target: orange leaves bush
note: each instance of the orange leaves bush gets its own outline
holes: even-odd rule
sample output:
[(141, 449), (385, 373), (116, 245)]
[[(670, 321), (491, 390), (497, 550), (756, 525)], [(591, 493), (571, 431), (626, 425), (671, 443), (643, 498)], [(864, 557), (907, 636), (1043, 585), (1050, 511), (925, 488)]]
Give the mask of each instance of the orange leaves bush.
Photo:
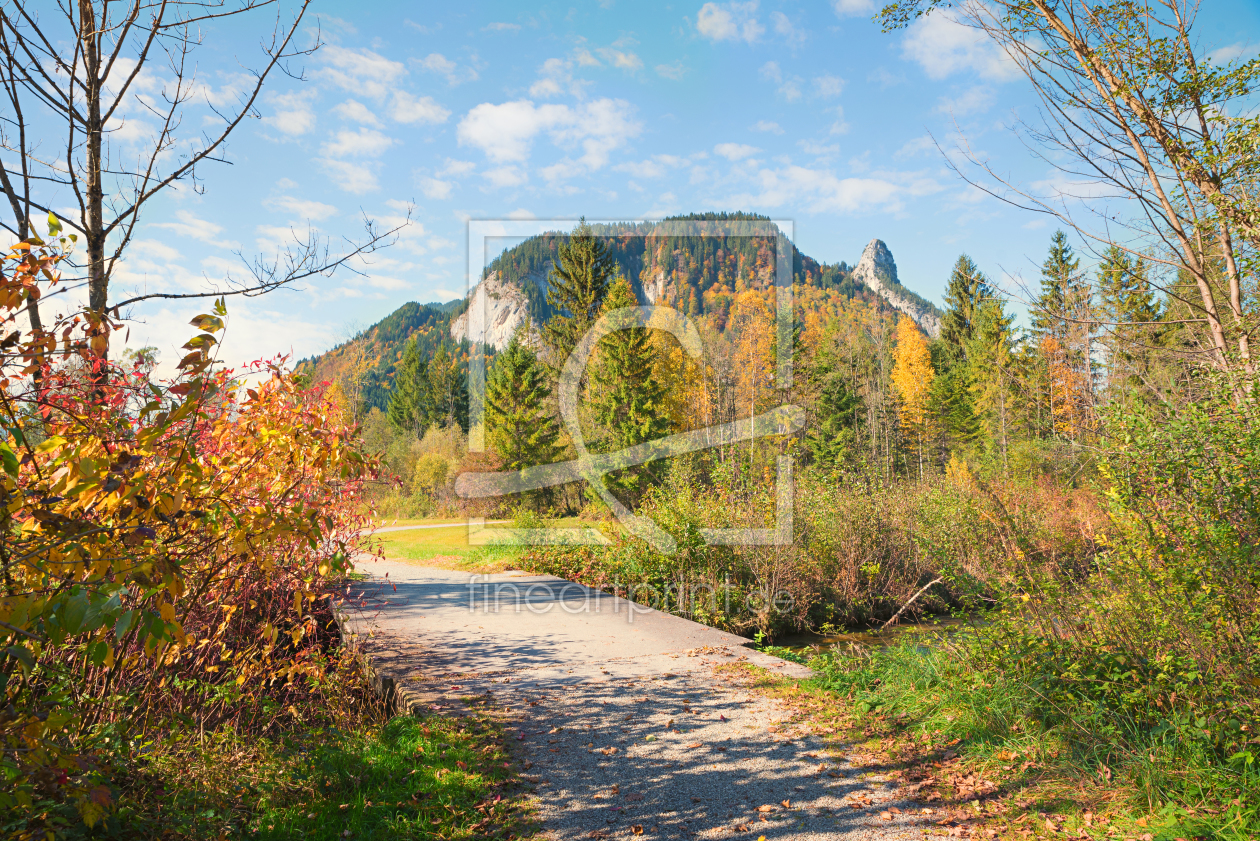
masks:
[(0, 714), (0, 807), (30, 812), (44, 803), (73, 800), (90, 826), (106, 808), (92, 790), (99, 777), (93, 740), (107, 729), (135, 738), (158, 735), (176, 719), (208, 729), (227, 723), (259, 728), (320, 684), (329, 660), (331, 602), (359, 543), (361, 483), (374, 472), (338, 408), (320, 389), (302, 390), (279, 364), (255, 364), (240, 376), (216, 366), (214, 355), (227, 313), (222, 304), (191, 322), (201, 332), (190, 340), (173, 381), (155, 382), (141, 365), (122, 366), (102, 356), (115, 325), (101, 318), (74, 316), (37, 335), (20, 332), (15, 319), (43, 285), (54, 284), (68, 244), (24, 243), (7, 254), (0, 286), (0, 321), (7, 325), (0, 382), (0, 496), (3, 539), (0, 545), (0, 686), (6, 707)]

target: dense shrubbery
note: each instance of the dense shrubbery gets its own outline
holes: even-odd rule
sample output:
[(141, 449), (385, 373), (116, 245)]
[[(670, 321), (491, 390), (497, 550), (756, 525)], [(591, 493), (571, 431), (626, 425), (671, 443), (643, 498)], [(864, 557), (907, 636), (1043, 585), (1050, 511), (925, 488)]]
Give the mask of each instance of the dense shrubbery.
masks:
[[(942, 578), (915, 601), (911, 614), (989, 607), (1026, 576), (1025, 564), (1054, 562), (1073, 568), (1088, 567), (1104, 517), (1088, 493), (1057, 490), (1049, 481), (987, 488), (982, 493), (974, 476), (885, 484), (877, 478), (859, 473), (806, 472), (796, 478), (791, 546), (707, 546), (700, 529), (773, 526), (774, 484), (757, 482), (748, 487), (718, 467), (702, 478), (695, 462), (676, 464), (665, 483), (649, 491), (637, 511), (662, 526), (678, 542), (678, 552), (665, 556), (640, 540), (615, 531), (611, 547), (535, 547), (521, 562), (528, 568), (576, 579), (597, 587), (617, 589), (665, 609), (740, 633), (780, 634), (789, 631), (864, 624), (887, 619), (925, 585)], [(1013, 530), (1024, 549), (1014, 544)]]
[[(79, 816), (89, 827), (113, 809), (116, 775), (138, 773), (148, 756), (179, 742), (183, 734), (222, 731), (262, 734), (305, 715), (299, 708), (337, 690), (340, 661), (330, 606), (360, 539), (359, 488), (373, 467), (361, 454), (343, 409), (319, 390), (304, 391), (278, 366), (261, 366), (244, 373), (263, 381), (252, 388), (215, 365), (212, 353), (225, 310), (193, 319), (202, 332), (190, 341), (174, 382), (155, 383), (141, 366), (122, 367), (103, 358), (112, 324), (77, 318), (24, 339), (15, 333), (4, 344), (6, 380), (0, 393), (3, 519), (0, 682), (6, 707), (0, 714), (0, 807), (8, 827), (38, 832)], [(35, 280), (55, 282), (60, 246), (22, 245), (6, 259), (0, 307), (10, 321), (38, 291)]]

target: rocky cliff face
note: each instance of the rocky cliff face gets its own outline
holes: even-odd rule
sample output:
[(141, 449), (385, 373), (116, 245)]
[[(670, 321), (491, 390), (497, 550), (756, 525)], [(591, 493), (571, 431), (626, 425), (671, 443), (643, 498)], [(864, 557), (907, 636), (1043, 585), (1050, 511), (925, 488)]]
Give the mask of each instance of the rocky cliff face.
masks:
[(529, 320), (527, 297), (518, 286), (500, 278), (499, 272), (492, 272), (474, 288), (467, 311), (452, 321), (450, 330), (451, 336), (457, 342), (465, 338), (473, 342), (484, 342), (497, 350), (506, 347), (516, 330)]
[(909, 316), (932, 338), (940, 336), (941, 324), (939, 316), (930, 308), (908, 296), (898, 280), (896, 266), (891, 253), (884, 242), (874, 238), (866, 247), (859, 262), (853, 270), (852, 276), (854, 281), (860, 282), (885, 299), (890, 305)]

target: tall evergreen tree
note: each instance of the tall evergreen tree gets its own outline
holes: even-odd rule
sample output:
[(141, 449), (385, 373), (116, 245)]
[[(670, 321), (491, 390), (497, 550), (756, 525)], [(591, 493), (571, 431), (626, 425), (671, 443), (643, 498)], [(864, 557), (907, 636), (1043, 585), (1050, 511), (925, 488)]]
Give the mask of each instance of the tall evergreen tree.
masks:
[(551, 272), (546, 301), (556, 312), (543, 327), (543, 340), (548, 352), (548, 362), (557, 370), (562, 368), (575, 346), (595, 322), (614, 272), (614, 259), (603, 242), (597, 237), (583, 218), (566, 242), (558, 247), (556, 263)]
[(966, 342), (973, 336), (978, 310), (986, 299), (993, 295), (988, 280), (968, 255), (962, 254), (956, 262), (950, 276), (944, 298), (947, 309), (942, 320), (941, 339), (947, 346), (953, 362), (962, 357)]
[(1069, 319), (1080, 319), (1088, 308), (1089, 291), (1084, 274), (1080, 269), (1080, 259), (1075, 255), (1066, 235), (1061, 229), (1053, 234), (1050, 250), (1041, 270), (1041, 292), (1034, 305), (1031, 320), (1033, 332), (1039, 335), (1049, 335), (1065, 343), (1070, 331)]
[(856, 425), (861, 406), (861, 398), (851, 390), (840, 371), (828, 370), (821, 373), (821, 386), (814, 404), (814, 424), (805, 437), (805, 443), (818, 464), (829, 467), (842, 463), (857, 444)]
[(412, 433), (418, 438), (422, 436), (432, 421), (434, 408), (427, 360), (422, 359), (416, 338), (412, 338), (406, 343), (402, 359), (397, 367), (393, 387), (387, 409), (387, 416), (395, 428)]
[(547, 370), (534, 352), (522, 343), (519, 330), (503, 351), (496, 355), (487, 378), (484, 415), (486, 444), (503, 458), (508, 469), (518, 470), (528, 467), (552, 462), (558, 453), (559, 425), (547, 407), (551, 392)]
[(1160, 343), (1161, 333), (1156, 324), (1162, 317), (1160, 304), (1147, 280), (1147, 263), (1140, 258), (1134, 259), (1118, 246), (1112, 246), (1106, 252), (1098, 270), (1098, 284), (1101, 309), (1104, 320), (1110, 323), (1106, 329), (1107, 363), (1109, 385), (1126, 391), (1139, 386), (1151, 362), (1152, 348)]
[(431, 385), (433, 421), (443, 426), (457, 424), (466, 432), (468, 427), (468, 402), (466, 369), (461, 360), (448, 350), (445, 343), (440, 343), (428, 363), (428, 378)]
[[(595, 420), (603, 429), (602, 449), (611, 452), (658, 438), (669, 433), (672, 424), (665, 409), (665, 390), (654, 374), (658, 356), (647, 329), (641, 326), (630, 326), (609, 333), (600, 340), (597, 357), (592, 368), (589, 403)], [(612, 284), (602, 307), (602, 313), (639, 306), (628, 280), (619, 276)], [(610, 485), (628, 490), (636, 489), (641, 483), (645, 470), (627, 469), (610, 478)]]
[(1034, 305), (1031, 318), (1033, 332), (1038, 338), (1038, 349), (1044, 365), (1046, 390), (1042, 397), (1045, 402), (1050, 430), (1076, 439), (1092, 426), (1096, 370), (1092, 352), (1095, 333), (1091, 320), (1093, 312), (1092, 293), (1065, 233), (1059, 229), (1053, 236), (1048, 256), (1042, 267), (1042, 291)]

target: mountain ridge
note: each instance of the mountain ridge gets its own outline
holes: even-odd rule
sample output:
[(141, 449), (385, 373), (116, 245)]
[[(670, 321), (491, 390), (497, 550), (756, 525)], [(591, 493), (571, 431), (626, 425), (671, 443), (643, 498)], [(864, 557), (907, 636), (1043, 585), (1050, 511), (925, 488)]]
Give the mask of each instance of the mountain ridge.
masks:
[[(416, 337), (427, 356), (442, 342), (458, 358), (467, 360), (474, 340), (484, 338), (488, 353), (505, 346), (517, 328), (528, 320), (537, 327), (553, 313), (546, 301), (547, 276), (567, 233), (549, 232), (520, 242), (494, 258), (467, 297), (443, 303), (408, 302), (355, 337), (318, 356), (301, 361), (296, 367), (314, 380), (338, 380), (347, 364), (369, 365), (361, 383), (364, 406), (386, 408), (396, 368), (407, 341)], [(628, 278), (641, 303), (670, 305), (693, 317), (706, 317), (722, 331), (736, 296), (746, 288), (766, 289), (774, 284), (776, 251), (771, 237), (739, 232), (741, 228), (764, 231), (767, 218), (750, 214), (711, 214), (674, 217), (668, 230), (659, 223), (623, 223), (592, 226), (597, 235), (605, 236), (617, 270)], [(931, 337), (939, 335), (942, 311), (902, 284), (888, 246), (878, 238), (870, 240), (857, 264), (823, 264), (803, 254), (791, 243), (793, 282), (906, 313)], [(468, 323), (475, 307), (485, 314), (481, 330), (470, 337)], [(364, 344), (362, 358), (348, 352), (352, 344)]]

